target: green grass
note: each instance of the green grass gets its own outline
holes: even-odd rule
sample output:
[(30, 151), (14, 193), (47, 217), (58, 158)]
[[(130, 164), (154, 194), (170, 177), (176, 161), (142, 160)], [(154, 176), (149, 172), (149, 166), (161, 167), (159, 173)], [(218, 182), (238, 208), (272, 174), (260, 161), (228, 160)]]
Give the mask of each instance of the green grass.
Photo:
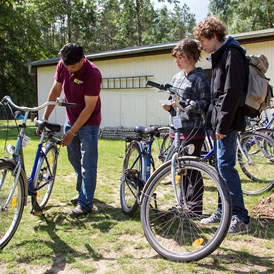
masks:
[[(97, 187), (94, 200), (95, 208), (93, 213), (82, 219), (70, 219), (67, 214), (73, 209), (73, 205), (68, 201), (76, 194), (74, 173), (68, 161), (65, 148), (61, 149), (59, 158), (57, 175), (52, 195), (45, 211), (46, 219), (30, 215), (30, 199), (24, 212), (22, 220), (14, 237), (4, 250), (0, 251), (0, 274), (43, 273), (104, 273), (108, 274), (127, 273), (133, 274), (152, 273), (240, 273), (274, 273), (273, 249), (274, 243), (274, 219), (258, 218), (252, 209), (260, 197), (268, 195), (268, 193), (258, 196), (245, 196), (246, 205), (252, 217), (252, 231), (251, 235), (233, 236), (227, 236), (222, 245), (210, 256), (200, 261), (191, 263), (178, 263), (161, 258), (150, 246), (143, 235), (139, 212), (139, 209), (132, 218), (123, 214), (120, 207), (119, 194), (119, 184), (125, 148), (124, 141), (99, 139), (99, 155)], [(32, 139), (33, 146), (29, 145), (24, 151), (28, 170), (31, 166), (38, 139), (33, 134), (35, 128), (30, 128), (27, 133)], [(4, 141), (4, 130), (0, 128), (0, 151), (2, 156)], [(9, 136), (14, 140), (16, 136), (13, 129)]]

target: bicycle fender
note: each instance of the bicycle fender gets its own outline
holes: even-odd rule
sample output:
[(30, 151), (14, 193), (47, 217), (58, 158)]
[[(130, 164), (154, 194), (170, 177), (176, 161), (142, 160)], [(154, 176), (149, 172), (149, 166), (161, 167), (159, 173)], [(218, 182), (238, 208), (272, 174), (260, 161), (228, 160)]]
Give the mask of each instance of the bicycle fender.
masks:
[(141, 152), (143, 150), (142, 147), (142, 146), (139, 141), (135, 140), (132, 140), (129, 144), (127, 148), (127, 152), (128, 151), (130, 147), (134, 144), (137, 144)]
[[(15, 163), (14, 159), (10, 158), (0, 158), (0, 162), (4, 162), (9, 163), (14, 166), (15, 169), (16, 166), (16, 161)], [(24, 186), (25, 190), (24, 188), (24, 204), (26, 207), (27, 203), (27, 197), (28, 189), (28, 185), (25, 183)], [(28, 182), (27, 181), (27, 179), (25, 174), (21, 169), (20, 175), (22, 178), (24, 182)]]

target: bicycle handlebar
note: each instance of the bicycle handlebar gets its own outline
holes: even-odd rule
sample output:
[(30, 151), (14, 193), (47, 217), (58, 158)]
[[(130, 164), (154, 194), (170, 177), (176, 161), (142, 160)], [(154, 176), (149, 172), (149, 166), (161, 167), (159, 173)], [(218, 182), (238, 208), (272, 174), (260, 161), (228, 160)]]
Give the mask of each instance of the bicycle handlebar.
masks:
[(161, 84), (148, 80), (146, 84), (147, 85), (154, 87), (160, 89), (158, 90), (171, 91), (169, 90), (173, 87), (169, 84), (164, 84), (166, 85)]
[(72, 108), (76, 107), (76, 105), (75, 103), (71, 103), (65, 102), (66, 101), (62, 98), (57, 98), (55, 102), (54, 101), (50, 101), (46, 102), (39, 106), (31, 108), (23, 106), (19, 106), (15, 104), (12, 100), (10, 96), (4, 96), (2, 100), (1, 99), (1, 103), (5, 104), (9, 104), (14, 108), (21, 111), (25, 112), (30, 111), (28, 112), (32, 111), (34, 112), (42, 109), (50, 105), (56, 105), (68, 107)]
[[(180, 97), (180, 95), (178, 93), (179, 88), (175, 88), (171, 86), (173, 85), (167, 84), (161, 84), (148, 80), (146, 84), (147, 85), (157, 88), (160, 90), (166, 91), (176, 96), (176, 101), (178, 101), (178, 97)], [(176, 104), (180, 110), (187, 112), (188, 112), (196, 108), (197, 104), (196, 102), (189, 99), (186, 100), (187, 105), (184, 109), (178, 102)]]

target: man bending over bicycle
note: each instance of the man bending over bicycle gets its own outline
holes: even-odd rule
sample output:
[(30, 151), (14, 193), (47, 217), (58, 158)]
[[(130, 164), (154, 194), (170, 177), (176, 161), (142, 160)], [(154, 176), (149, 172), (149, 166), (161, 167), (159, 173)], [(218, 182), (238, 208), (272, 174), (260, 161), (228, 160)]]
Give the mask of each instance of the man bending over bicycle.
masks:
[[(70, 217), (79, 217), (92, 211), (93, 205), (93, 199), (96, 186), (97, 165), (98, 157), (98, 132), (101, 120), (101, 112), (100, 89), (102, 78), (100, 71), (93, 63), (86, 59), (83, 49), (80, 45), (69, 43), (62, 48), (59, 53), (61, 59), (58, 63), (54, 77), (54, 82), (48, 97), (48, 101), (55, 101), (60, 95), (63, 89), (65, 97), (68, 102), (76, 103), (76, 108), (66, 108), (66, 121), (64, 127), (64, 136), (62, 141), (62, 145), (67, 147), (68, 158), (74, 169), (77, 178), (76, 183), (76, 189), (79, 194), (70, 201), (76, 205), (75, 209), (70, 212)], [(43, 118), (48, 119), (54, 107), (47, 106)]]

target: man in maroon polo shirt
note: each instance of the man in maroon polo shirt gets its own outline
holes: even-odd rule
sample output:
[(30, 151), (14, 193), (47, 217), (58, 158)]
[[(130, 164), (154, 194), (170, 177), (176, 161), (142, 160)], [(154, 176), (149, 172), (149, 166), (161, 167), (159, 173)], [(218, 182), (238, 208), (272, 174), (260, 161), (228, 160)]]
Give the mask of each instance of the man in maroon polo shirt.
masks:
[[(66, 119), (64, 127), (64, 136), (62, 141), (62, 145), (67, 147), (68, 157), (70, 162), (74, 168), (77, 180), (76, 184), (77, 196), (71, 199), (72, 203), (76, 204), (76, 208), (70, 212), (70, 217), (79, 217), (92, 211), (93, 205), (93, 199), (96, 186), (96, 182), (98, 155), (98, 135), (101, 119), (101, 110), (100, 89), (102, 78), (101, 74), (98, 68), (84, 56), (83, 48), (79, 44), (68, 43), (59, 52), (61, 59), (58, 63), (54, 77), (54, 82), (48, 97), (48, 101), (55, 101), (58, 96), (59, 98), (63, 90), (67, 102), (76, 103), (76, 108), (66, 108)], [(47, 120), (55, 106), (48, 106), (45, 110), (43, 118)]]

